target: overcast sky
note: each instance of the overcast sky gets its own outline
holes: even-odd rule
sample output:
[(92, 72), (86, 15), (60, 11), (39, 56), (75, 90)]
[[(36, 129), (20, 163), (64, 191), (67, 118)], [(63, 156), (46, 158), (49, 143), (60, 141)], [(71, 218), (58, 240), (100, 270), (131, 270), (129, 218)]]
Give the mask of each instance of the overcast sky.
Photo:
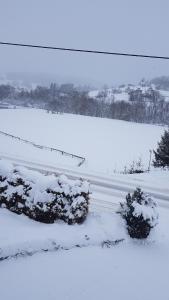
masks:
[[(169, 0), (55, 0), (0, 0), (0, 41), (6, 41), (52, 45), (60, 47), (73, 47), (122, 52), (128, 52), (169, 56), (169, 43), (168, 39), (169, 23)], [(148, 78), (160, 75), (169, 75), (169, 61), (145, 60), (144, 59), (107, 56), (72, 53), (66, 53), (33, 49), (24, 49), (4, 46), (0, 46), (0, 73), (13, 72), (31, 72), (54, 73), (62, 77), (82, 78), (91, 81), (110, 85), (126, 82), (136, 82), (143, 77)]]

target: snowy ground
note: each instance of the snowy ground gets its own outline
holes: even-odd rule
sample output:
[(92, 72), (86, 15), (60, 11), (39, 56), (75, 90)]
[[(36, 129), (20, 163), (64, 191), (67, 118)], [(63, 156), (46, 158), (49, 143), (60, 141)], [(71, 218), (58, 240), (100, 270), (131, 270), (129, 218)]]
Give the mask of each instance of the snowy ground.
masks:
[[(111, 299), (120, 300), (124, 299), (137, 300), (169, 300), (168, 280), (169, 276), (169, 230), (169, 209), (159, 207), (159, 225), (154, 229), (146, 242), (139, 242), (131, 240), (127, 235), (121, 217), (115, 213), (89, 211), (89, 215), (84, 224), (70, 226), (60, 221), (54, 224), (43, 224), (30, 220), (26, 217), (16, 215), (4, 209), (0, 209), (0, 257), (14, 256), (13, 258), (0, 261), (0, 299), (5, 300), (47, 300), (62, 300)], [(168, 195), (169, 191), (168, 183), (169, 177), (169, 172), (155, 170), (151, 172), (138, 175), (124, 175), (114, 174), (114, 170), (119, 171), (123, 170), (124, 166), (141, 157), (145, 166), (148, 167), (149, 155), (149, 149), (155, 148), (158, 140), (164, 131), (164, 127), (128, 122), (71, 115), (51, 115), (42, 110), (28, 109), (20, 109), (16, 110), (0, 110), (0, 130), (43, 145), (57, 148), (86, 157), (87, 161), (82, 167), (77, 168), (77, 161), (63, 157), (52, 152), (44, 151), (0, 135), (0, 153), (55, 166), (68, 166), (82, 172), (94, 171), (99, 173), (97, 180), (104, 181), (122, 187), (131, 188), (139, 185), (157, 193)], [(126, 190), (106, 194), (100, 185), (95, 192), (94, 196), (101, 200), (117, 202), (124, 200)], [(109, 248), (102, 247), (103, 242), (109, 240), (114, 241), (118, 239), (125, 239), (121, 242)], [(14, 257), (19, 253), (23, 253), (24, 257)]]
[[(66, 299), (114, 299), (119, 300), (123, 299), (138, 300), (160, 300), (158, 299), (168, 300), (169, 256), (169, 232), (165, 229), (169, 227), (169, 210), (160, 209), (160, 223), (153, 231), (147, 242), (137, 242), (129, 239), (126, 234), (123, 223), (118, 215), (114, 214), (91, 214), (83, 225), (71, 226), (62, 223), (47, 225), (34, 222), (23, 216), (18, 216), (9, 212), (4, 209), (0, 210), (0, 228), (4, 230), (0, 230), (1, 251), (1, 255), (20, 250), (30, 251), (50, 248), (52, 241), (71, 250), (61, 250), (35, 254), (31, 256), (14, 258), (0, 262), (0, 291), (1, 299), (6, 300), (35, 300), (39, 299), (43, 300)], [(101, 248), (101, 242), (108, 239), (113, 240), (117, 238), (124, 238), (125, 240), (117, 245), (109, 248)], [(77, 243), (87, 247), (77, 248), (73, 248)]]
[[(146, 169), (148, 168), (149, 156), (149, 150), (155, 148), (164, 130), (163, 127), (122, 121), (64, 114), (47, 114), (44, 110), (28, 109), (9, 109), (7, 110), (0, 110), (0, 130), (40, 144), (56, 148), (82, 156), (86, 157), (86, 163), (80, 168), (84, 170), (103, 172), (107, 174), (112, 174), (116, 171), (123, 171), (125, 166), (129, 166), (133, 160), (137, 160), (141, 158)], [(7, 154), (28, 160), (32, 160), (38, 162), (48, 163), (56, 166), (61, 165), (76, 167), (79, 161), (52, 152), (35, 148), (31, 146), (7, 137), (0, 135), (0, 154)]]

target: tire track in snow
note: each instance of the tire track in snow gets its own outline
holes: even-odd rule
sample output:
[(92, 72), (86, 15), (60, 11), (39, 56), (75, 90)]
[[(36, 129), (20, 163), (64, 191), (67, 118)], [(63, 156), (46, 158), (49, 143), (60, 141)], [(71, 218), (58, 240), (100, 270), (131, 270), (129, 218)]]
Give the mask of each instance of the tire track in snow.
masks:
[[(133, 192), (136, 187), (138, 186), (144, 189), (145, 192), (151, 194), (158, 202), (160, 206), (169, 208), (169, 189), (166, 188), (164, 189), (145, 184), (135, 178), (128, 178), (119, 179), (117, 174), (111, 177), (101, 176), (96, 174), (85, 172), (80, 172), (72, 169), (68, 169), (60, 167), (55, 167), (47, 165), (40, 163), (32, 162), (17, 158), (6, 155), (1, 155), (0, 153), (0, 158), (9, 160), (15, 165), (21, 165), (30, 169), (38, 171), (45, 174), (54, 174), (58, 176), (62, 174), (66, 175), (70, 179), (74, 179), (81, 178), (90, 181), (92, 194), (91, 201), (91, 206), (99, 207), (105, 210), (115, 210), (115, 206), (117, 207), (118, 203), (123, 200), (128, 192)], [(110, 199), (105, 201), (105, 198)]]

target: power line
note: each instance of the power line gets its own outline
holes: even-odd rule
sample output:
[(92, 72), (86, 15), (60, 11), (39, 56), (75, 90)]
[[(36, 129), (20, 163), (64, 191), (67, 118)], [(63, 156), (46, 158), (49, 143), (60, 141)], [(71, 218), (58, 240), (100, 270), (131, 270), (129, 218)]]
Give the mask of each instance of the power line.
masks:
[(14, 46), (21, 47), (37, 48), (49, 50), (56, 50), (63, 51), (76, 52), (94, 54), (110, 55), (119, 56), (135, 57), (139, 58), (156, 59), (158, 59), (169, 60), (169, 56), (165, 56), (149, 55), (140, 54), (128, 53), (115, 52), (107, 51), (89, 50), (85, 49), (67, 48), (61, 47), (49, 46), (30, 44), (17, 43), (7, 42), (0, 42), (0, 45)]

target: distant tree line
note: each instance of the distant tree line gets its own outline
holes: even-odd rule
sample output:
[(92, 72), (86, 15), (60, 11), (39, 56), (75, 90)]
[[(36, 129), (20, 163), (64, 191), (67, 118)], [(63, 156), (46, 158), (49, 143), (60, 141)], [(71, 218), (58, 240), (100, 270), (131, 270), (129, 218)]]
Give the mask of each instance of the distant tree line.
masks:
[(128, 89), (129, 101), (115, 101), (114, 96), (107, 102), (107, 93), (105, 89), (94, 98), (90, 97), (89, 96), (88, 92), (75, 86), (72, 84), (65, 84), (59, 85), (52, 83), (49, 87), (41, 86), (29, 90), (25, 88), (18, 88), (8, 85), (0, 85), (0, 101), (1, 103), (5, 102), (10, 104), (40, 108), (43, 108), (49, 111), (65, 113), (70, 113), (98, 117), (146, 123), (163, 124), (169, 124), (169, 102), (165, 101), (165, 99), (158, 90), (150, 88), (144, 92), (140, 89)]
[(169, 76), (159, 76), (161, 77), (157, 77), (151, 80), (150, 83), (155, 84), (156, 88), (159, 89), (164, 90), (168, 90), (169, 92)]

